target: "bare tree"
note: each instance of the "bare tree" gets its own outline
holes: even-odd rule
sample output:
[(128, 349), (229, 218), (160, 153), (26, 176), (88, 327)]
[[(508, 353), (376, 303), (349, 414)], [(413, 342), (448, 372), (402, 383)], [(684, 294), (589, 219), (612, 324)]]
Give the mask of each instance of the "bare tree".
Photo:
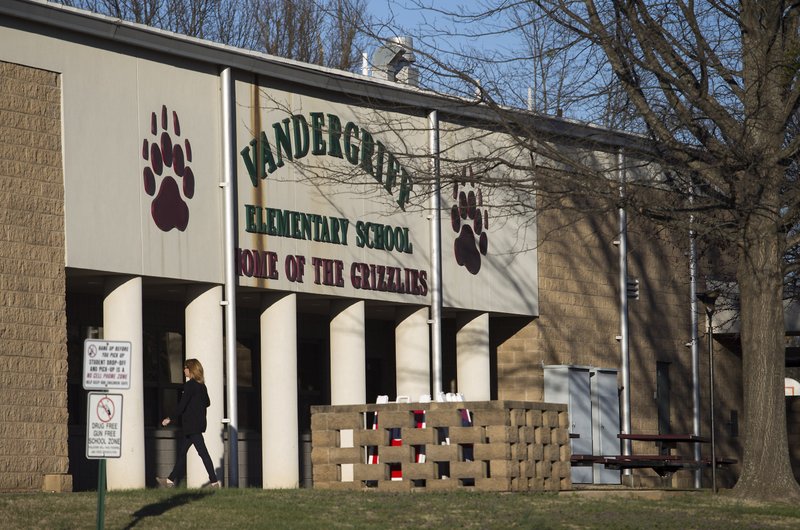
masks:
[[(783, 391), (785, 355), (783, 305), (797, 278), (800, 216), (800, 199), (796, 175), (800, 139), (795, 127), (800, 95), (798, 65), (800, 5), (779, 0), (726, 2), (711, 1), (545, 0), (510, 2), (487, 0), (475, 14), (439, 12), (463, 23), (481, 23), (472, 36), (498, 34), (503, 20), (507, 31), (518, 33), (535, 53), (522, 52), (516, 60), (513, 51), (476, 70), (476, 57), (488, 62), (492, 57), (455, 52), (445, 57), (440, 48), (426, 54), (424, 37), (417, 53), (431, 73), (441, 73), (451, 91), (465, 96), (478, 89), (480, 100), (531, 155), (525, 179), (483, 183), (535, 192), (540, 203), (557, 205), (564, 194), (606, 199), (674, 229), (685, 230), (690, 213), (698, 236), (727, 255), (739, 291), (743, 376), (744, 427), (742, 473), (734, 491), (741, 497), (800, 500), (800, 487), (794, 478), (789, 461)], [(552, 146), (523, 114), (508, 109), (525, 85), (481, 77), (537, 60), (561, 67), (560, 77), (548, 78), (542, 63), (535, 67), (550, 89), (573, 83), (573, 91), (560, 91), (558, 105), (577, 118), (628, 128), (651, 141), (627, 147), (630, 156), (651, 161), (659, 167), (657, 178), (639, 178), (626, 183), (624, 199), (619, 197), (615, 165), (599, 170), (570, 151), (565, 154)], [(520, 159), (507, 160), (498, 152), (485, 163), (520, 168)], [(554, 111), (546, 86), (541, 86), (542, 110)], [(541, 23), (557, 26), (559, 31), (542, 30)]]
[(59, 0), (64, 4), (194, 37), (201, 38), (310, 63), (346, 70), (354, 70), (360, 66), (361, 51), (365, 46), (359, 27), (365, 23), (367, 9), (365, 0)]
[(378, 40), (404, 35), (414, 36), (416, 50), (425, 60), (418, 63), (423, 72), (421, 84), (435, 91), (471, 98), (478, 92), (478, 84), (493, 103), (518, 108), (528, 108), (540, 114), (565, 116), (609, 126), (618, 125), (621, 117), (619, 90), (614, 90), (610, 71), (598, 67), (597, 52), (562, 27), (554, 23), (532, 2), (503, 3), (498, 7), (493, 7), (492, 2), (467, 3), (453, 10), (440, 7), (430, 0), (410, 0), (404, 4), (415, 13), (415, 25), (406, 24), (401, 11), (390, 11), (385, 20), (373, 20), (368, 32), (373, 39)]
[[(783, 306), (785, 278), (797, 265), (784, 259), (800, 241), (793, 229), (798, 224), (798, 190), (790, 168), (797, 158), (800, 139), (791, 131), (800, 101), (797, 67), (799, 5), (778, 1), (743, 1), (739, 3), (695, 2), (537, 2), (555, 21), (601, 50), (654, 142), (659, 162), (675, 171), (674, 203), (644, 202), (636, 206), (642, 211), (667, 223), (678, 218), (677, 211), (693, 208), (703, 230), (730, 244), (736, 254), (736, 278), (740, 294), (745, 419), (742, 474), (735, 490), (748, 497), (800, 498), (800, 491), (789, 464), (783, 391), (785, 354)], [(701, 190), (690, 205), (685, 190)]]
[(328, 44), (328, 60), (324, 63), (328, 66), (344, 70), (353, 70), (360, 66), (362, 56), (359, 52), (364, 46), (364, 36), (359, 29), (364, 24), (366, 7), (364, 0), (332, 0), (328, 5), (327, 11), (330, 22), (325, 33), (325, 40)]
[(62, 4), (87, 10), (117, 18), (155, 27), (163, 27), (166, 0), (60, 0)]

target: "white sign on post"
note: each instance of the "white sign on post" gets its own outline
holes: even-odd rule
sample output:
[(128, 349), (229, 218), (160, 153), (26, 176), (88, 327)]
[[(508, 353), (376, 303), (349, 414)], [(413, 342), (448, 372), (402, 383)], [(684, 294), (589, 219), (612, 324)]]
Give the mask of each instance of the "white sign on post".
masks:
[(130, 389), (131, 359), (131, 342), (125, 341), (110, 341), (90, 339), (86, 339), (84, 343), (83, 388), (87, 390)]
[(94, 459), (121, 458), (122, 410), (123, 396), (119, 394), (114, 394), (98, 392), (89, 392), (88, 398), (86, 445), (86, 458)]

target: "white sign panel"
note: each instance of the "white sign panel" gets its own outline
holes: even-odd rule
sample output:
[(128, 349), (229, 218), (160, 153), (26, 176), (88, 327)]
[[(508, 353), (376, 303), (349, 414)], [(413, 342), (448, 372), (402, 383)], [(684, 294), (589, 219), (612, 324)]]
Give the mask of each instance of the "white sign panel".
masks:
[(130, 389), (131, 343), (127, 341), (109, 341), (88, 339), (84, 343), (83, 386), (84, 390)]
[(86, 458), (93, 459), (120, 458), (121, 454), (122, 410), (123, 400), (122, 394), (113, 394), (94, 392), (89, 392), (88, 398), (86, 445)]

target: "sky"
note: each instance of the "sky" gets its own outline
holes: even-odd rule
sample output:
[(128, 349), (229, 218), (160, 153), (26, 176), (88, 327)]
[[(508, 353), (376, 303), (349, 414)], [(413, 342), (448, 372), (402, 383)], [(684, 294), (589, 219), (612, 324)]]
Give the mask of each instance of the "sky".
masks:
[[(436, 40), (437, 47), (444, 49), (455, 47), (465, 44), (479, 45), (483, 47), (497, 47), (508, 45), (511, 39), (496, 36), (477, 42), (473, 39), (453, 37), (451, 31), (446, 31), (454, 27), (453, 22), (444, 15), (435, 11), (456, 12), (463, 10), (480, 10), (480, 3), (476, 1), (452, 0), (367, 0), (368, 13), (377, 20), (387, 22), (393, 29), (397, 28), (408, 31), (412, 36), (422, 34)], [(437, 33), (448, 33), (447, 38), (442, 37), (436, 38), (437, 30), (442, 30)], [(419, 5), (427, 6), (434, 9), (419, 9)], [(472, 31), (477, 30), (474, 26)]]
[(453, 0), (367, 0), (368, 9), (370, 14), (382, 20), (389, 20), (396, 24), (413, 28), (428, 21), (435, 21), (437, 17), (435, 13), (418, 9), (416, 5), (420, 3), (431, 6), (443, 10), (454, 10), (466, 2)]

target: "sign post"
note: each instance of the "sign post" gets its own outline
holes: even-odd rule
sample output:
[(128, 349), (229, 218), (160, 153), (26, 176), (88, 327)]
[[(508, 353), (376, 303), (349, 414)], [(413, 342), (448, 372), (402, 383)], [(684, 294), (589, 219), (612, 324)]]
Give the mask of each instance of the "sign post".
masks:
[(106, 486), (106, 458), (121, 458), (123, 395), (108, 393), (108, 389), (130, 389), (131, 343), (126, 341), (110, 341), (87, 339), (84, 343), (83, 386), (84, 390), (101, 390), (97, 392), (89, 392), (87, 402), (86, 459), (99, 459), (98, 478), (97, 530), (103, 530), (105, 515), (104, 510)]
[(121, 454), (121, 442), (122, 410), (123, 396), (119, 394), (112, 394), (104, 392), (89, 392), (88, 397), (87, 426), (86, 439), (86, 459), (99, 459), (98, 478), (97, 530), (102, 530), (104, 526), (104, 506), (106, 486), (106, 458), (119, 458)]

